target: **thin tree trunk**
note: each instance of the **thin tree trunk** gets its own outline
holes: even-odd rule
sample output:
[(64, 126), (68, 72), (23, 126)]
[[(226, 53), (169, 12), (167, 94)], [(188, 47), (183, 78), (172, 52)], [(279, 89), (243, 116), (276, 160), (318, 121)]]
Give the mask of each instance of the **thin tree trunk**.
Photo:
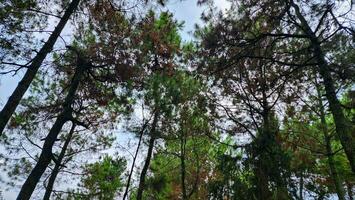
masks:
[(310, 37), (310, 41), (313, 49), (314, 55), (318, 63), (318, 71), (323, 79), (323, 83), (325, 88), (326, 95), (329, 105), (330, 110), (333, 116), (336, 128), (336, 132), (339, 138), (344, 149), (348, 159), (352, 170), (355, 174), (355, 148), (354, 139), (355, 135), (353, 133), (354, 129), (350, 122), (346, 118), (343, 112), (342, 106), (337, 98), (336, 94), (333, 80), (330, 72), (330, 68), (325, 59), (325, 57), (320, 45), (320, 43), (317, 37), (308, 24), (306, 20), (303, 16), (298, 6), (291, 0), (291, 6), (294, 7), (296, 15), (300, 21), (305, 33)]
[(63, 109), (62, 113), (58, 116), (49, 133), (45, 139), (43, 146), (42, 151), (36, 165), (35, 166), (26, 180), (21, 189), (18, 195), (17, 200), (29, 200), (35, 188), (46, 169), (53, 158), (52, 149), (55, 142), (63, 126), (67, 121), (71, 120), (72, 111), (71, 106), (75, 98), (75, 94), (80, 82), (82, 74), (83, 74), (85, 65), (81, 59), (78, 59), (78, 65), (76, 69), (67, 95), (65, 100), (63, 104)]
[(339, 200), (345, 200), (345, 191), (343, 187), (337, 172), (333, 158), (333, 154), (330, 141), (330, 137), (328, 135), (326, 138), (326, 146), (328, 159), (328, 163), (331, 175), (336, 191)]
[(72, 138), (75, 128), (76, 125), (73, 123), (68, 135), (62, 148), (60, 154), (57, 159), (55, 165), (48, 182), (43, 200), (49, 200), (51, 195), (56, 178), (60, 170), (62, 163), (64, 157), (68, 146)]
[(46, 58), (47, 54), (51, 52), (54, 45), (72, 14), (74, 13), (78, 6), (80, 0), (73, 0), (69, 5), (60, 21), (46, 42), (37, 54), (33, 59), (31, 64), (29, 65), (27, 70), (24, 76), (10, 97), (0, 113), (0, 136), (1, 136), (8, 122), (12, 115), (15, 111), (23, 96), (29, 87), (32, 81), (36, 75), (41, 65), (45, 58)]
[(127, 197), (130, 185), (131, 178), (133, 173), (136, 160), (136, 158), (137, 158), (141, 143), (144, 133), (145, 130), (147, 125), (148, 125), (149, 119), (143, 126), (141, 131), (140, 133), (138, 145), (134, 156), (133, 161), (130, 172), (128, 178), (126, 186), (125, 192), (123, 196), (123, 200), (125, 200)]
[(186, 190), (185, 175), (186, 171), (185, 160), (185, 152), (186, 140), (184, 132), (182, 130), (182, 134), (180, 136), (180, 152), (181, 176), (181, 180), (182, 194), (182, 198), (183, 200), (187, 200), (187, 194)]
[(139, 185), (137, 193), (137, 200), (142, 200), (143, 196), (143, 192), (145, 188), (145, 180), (146, 176), (150, 163), (151, 158), (152, 156), (154, 145), (156, 138), (156, 127), (157, 125), (159, 112), (157, 110), (154, 115), (154, 117), (151, 130), (151, 136), (149, 141), (149, 145), (146, 159), (140, 177)]
[(346, 180), (347, 191), (349, 198), (349, 200), (354, 200), (353, 189), (353, 184), (347, 181)]
[(303, 171), (301, 172), (300, 183), (299, 196), (300, 200), (303, 200), (303, 195), (304, 181), (304, 175)]
[(320, 109), (320, 115), (322, 130), (323, 133), (326, 146), (327, 158), (331, 176), (331, 178), (333, 181), (339, 200), (345, 200), (345, 191), (343, 187), (337, 172), (333, 158), (333, 153), (331, 145), (331, 137), (328, 133), (328, 128), (325, 117), (325, 109), (323, 105), (321, 92), (318, 84), (316, 79), (315, 77), (315, 82), (316, 86), (317, 94), (318, 105)]
[[(199, 157), (198, 152), (195, 147), (196, 147), (194, 142), (194, 146), (193, 151), (195, 154), (195, 156), (194, 161), (195, 159), (197, 163), (196, 164), (196, 176), (193, 187), (192, 188), (188, 195), (188, 199), (190, 199), (193, 194), (196, 193), (196, 198), (199, 199), (199, 195), (198, 191), (199, 192), (198, 188), (200, 172), (200, 164), (199, 160), (200, 161)], [(229, 193), (228, 196), (230, 196)]]

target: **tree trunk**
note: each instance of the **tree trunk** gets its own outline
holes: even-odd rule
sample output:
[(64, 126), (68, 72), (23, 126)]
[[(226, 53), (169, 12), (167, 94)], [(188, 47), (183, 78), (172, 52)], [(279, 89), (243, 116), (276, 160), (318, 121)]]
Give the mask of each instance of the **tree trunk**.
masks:
[(320, 115), (322, 130), (323, 133), (326, 146), (327, 158), (330, 171), (331, 178), (333, 181), (336, 191), (339, 200), (345, 200), (345, 192), (337, 172), (333, 158), (333, 153), (331, 145), (331, 136), (329, 136), (328, 132), (328, 128), (325, 117), (325, 109), (323, 105), (321, 92), (318, 84), (316, 78), (315, 80), (317, 95), (318, 104), (320, 111)]
[(259, 71), (262, 77), (261, 76), (262, 83), (261, 81), (262, 91), (262, 126), (260, 131), (259, 129), (259, 134), (256, 143), (256, 148), (257, 150), (254, 158), (258, 157), (255, 168), (256, 182), (257, 192), (256, 196), (258, 200), (262, 200), (263, 199), (267, 200), (271, 199), (272, 194), (269, 188), (269, 182), (268, 167), (265, 162), (268, 156), (273, 156), (266, 154), (271, 154), (269, 146), (270, 138), (272, 137), (270, 134), (269, 111), (269, 107), (266, 95), (266, 83), (264, 75), (264, 67), (261, 65)]
[[(276, 191), (273, 192), (278, 200), (286, 200), (290, 199), (287, 187), (287, 182), (283, 176), (281, 170), (283, 168), (283, 164), (279, 157), (279, 155), (282, 151), (280, 146), (276, 139), (277, 130), (273, 127), (271, 119), (270, 112), (265, 112), (268, 114), (263, 117), (264, 122), (263, 126), (264, 142), (265, 147), (264, 147), (266, 151), (260, 153), (264, 156), (261, 157), (263, 170), (267, 177), (268, 181), (273, 181), (276, 186)], [(270, 174), (271, 171), (277, 169), (275, 170), (281, 169), (273, 174), (273, 173)], [(270, 161), (273, 163), (265, 163)]]
[(55, 166), (52, 172), (48, 182), (43, 200), (49, 200), (51, 195), (56, 178), (60, 170), (62, 163), (64, 157), (68, 146), (72, 138), (74, 132), (75, 126), (74, 122), (67, 137), (59, 155), (56, 161)]
[(336, 191), (339, 200), (345, 200), (345, 192), (337, 172), (333, 158), (330, 140), (329, 135), (326, 140), (327, 155), (328, 157), (328, 163), (330, 171), (331, 177), (333, 181)]
[(72, 79), (71, 85), (65, 100), (63, 104), (63, 110), (61, 114), (57, 118), (45, 140), (42, 150), (41, 154), (35, 166), (28, 177), (23, 185), (17, 198), (17, 200), (29, 200), (37, 184), (51, 161), (53, 157), (52, 150), (54, 144), (63, 126), (67, 121), (71, 119), (72, 111), (71, 106), (75, 98), (75, 94), (80, 82), (81, 77), (84, 71), (85, 65), (81, 59), (78, 59), (78, 65), (76, 69), (75, 73)]
[(136, 159), (138, 155), (139, 150), (143, 136), (145, 130), (147, 125), (148, 125), (149, 120), (148, 119), (147, 123), (144, 124), (140, 133), (138, 145), (134, 156), (133, 161), (129, 175), (126, 186), (125, 192), (123, 196), (123, 200), (125, 200), (127, 198), (128, 194), (128, 192), (130, 185), (131, 178), (133, 173), (136, 160)]
[(37, 54), (33, 59), (31, 64), (29, 65), (27, 70), (24, 76), (10, 97), (0, 113), (0, 136), (1, 136), (8, 122), (12, 115), (15, 111), (23, 96), (29, 87), (36, 74), (45, 58), (46, 58), (47, 54), (51, 52), (54, 45), (57, 39), (60, 35), (63, 29), (71, 16), (77, 8), (80, 0), (73, 0), (69, 5), (56, 27), (46, 42)]
[(291, 0), (291, 6), (294, 7), (297, 18), (300, 20), (305, 33), (309, 36), (314, 55), (318, 63), (318, 71), (322, 78), (330, 110), (333, 116), (336, 128), (336, 132), (339, 139), (345, 151), (347, 157), (351, 166), (352, 171), (355, 173), (355, 148), (354, 139), (355, 135), (353, 133), (354, 129), (350, 122), (346, 118), (343, 112), (342, 106), (337, 98), (336, 94), (333, 80), (330, 72), (330, 68), (325, 59), (325, 57), (320, 45), (320, 43), (316, 35), (312, 30), (305, 19), (300, 11), (299, 7)]
[(140, 177), (139, 185), (137, 193), (137, 200), (142, 200), (143, 196), (143, 192), (145, 188), (145, 179), (150, 163), (150, 162), (152, 155), (155, 141), (156, 137), (156, 127), (157, 125), (159, 112), (157, 110), (154, 115), (154, 117), (151, 130), (151, 134), (149, 142), (148, 150), (146, 159)]
[(185, 152), (186, 140), (185, 135), (183, 131), (180, 131), (183, 133), (180, 136), (180, 152), (181, 176), (181, 180), (182, 194), (182, 198), (183, 200), (187, 200), (186, 182), (185, 178), (186, 174), (185, 157)]
[[(270, 190), (269, 189), (268, 178), (263, 169), (263, 165), (261, 160), (259, 160), (257, 161), (256, 172), (256, 180), (257, 184), (256, 185), (257, 189), (257, 193), (256, 196), (258, 200), (270, 200), (272, 195)], [(260, 157), (259, 159), (261, 159)]]
[[(269, 181), (274, 181), (276, 184), (276, 198), (280, 200), (290, 199), (288, 194), (287, 185), (282, 175), (282, 171), (277, 171), (274, 176), (270, 176), (270, 167), (275, 169), (279, 169), (283, 167), (280, 159), (277, 155), (282, 151), (279, 144), (276, 140), (277, 133), (278, 131), (278, 127), (275, 127), (273, 119), (273, 113), (271, 112), (271, 108), (268, 101), (267, 88), (267, 84), (266, 79), (264, 76), (267, 70), (264, 64), (260, 69), (262, 80), (261, 86), (262, 88), (262, 120), (263, 120), (260, 137), (261, 137), (261, 141), (259, 144), (262, 149), (265, 149), (265, 151), (261, 150), (259, 159), (261, 169), (260, 174), (261, 178), (259, 180), (261, 181), (260, 186), (264, 188), (260, 190), (265, 194), (261, 194), (261, 199), (271, 198), (272, 192), (268, 189)], [(269, 161), (273, 163), (265, 163)], [(268, 196), (263, 196), (264, 195), (270, 195)]]
[(303, 170), (300, 175), (300, 182), (299, 195), (299, 199), (302, 200), (303, 200), (303, 195), (304, 181), (304, 175)]
[(333, 84), (333, 82), (328, 65), (324, 64), (319, 66), (319, 72), (323, 78), (326, 94), (329, 104), (330, 109), (333, 115), (334, 120), (336, 127), (336, 132), (339, 138), (344, 149), (348, 159), (351, 166), (352, 171), (355, 172), (355, 155), (354, 136), (352, 136), (353, 132), (352, 133), (353, 128), (350, 123), (345, 117), (341, 105), (336, 96), (335, 90)]
[(347, 181), (346, 182), (347, 190), (349, 198), (349, 200), (354, 200), (353, 189), (353, 184)]

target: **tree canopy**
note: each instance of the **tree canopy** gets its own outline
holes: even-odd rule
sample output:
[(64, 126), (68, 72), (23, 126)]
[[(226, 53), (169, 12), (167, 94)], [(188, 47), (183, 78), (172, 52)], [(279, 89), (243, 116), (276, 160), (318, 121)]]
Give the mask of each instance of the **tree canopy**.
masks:
[(262, 0), (228, 1), (230, 7), (225, 10), (218, 9), (218, 0), (199, 0), (194, 3), (204, 8), (200, 24), (195, 27), (193, 39), (189, 41), (180, 35), (185, 25), (166, 6), (170, 1), (154, 0), (3, 0), (0, 4), (0, 77), (10, 77), (19, 83), (2, 107), (0, 113), (0, 200), (6, 190), (16, 191), (17, 200), (38, 199), (87, 199), (110, 200), (116, 199), (159, 200), (169, 199), (196, 200), (204, 199), (219, 200), (286, 200), (325, 199), (353, 200), (355, 196), (355, 15), (354, 1), (338, 0)]

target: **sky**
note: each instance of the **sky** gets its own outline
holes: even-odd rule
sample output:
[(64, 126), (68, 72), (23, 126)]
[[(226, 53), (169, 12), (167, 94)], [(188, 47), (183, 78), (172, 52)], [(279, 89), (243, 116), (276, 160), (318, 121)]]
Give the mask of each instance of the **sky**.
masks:
[[(196, 3), (198, 0), (170, 0), (164, 8), (161, 8), (162, 12), (168, 10), (174, 14), (175, 18), (179, 21), (184, 21), (184, 27), (181, 33), (183, 40), (188, 41), (193, 39), (192, 33), (194, 29), (195, 23), (201, 24), (200, 16), (204, 9), (203, 7), (198, 7)], [(23, 77), (24, 71), (20, 71), (17, 75), (13, 76), (0, 76), (0, 109), (2, 109), (8, 98), (11, 94), (17, 85), (19, 80)], [(3, 196), (7, 200), (11, 200), (16, 198), (19, 188), (15, 188), (11, 190), (7, 191), (1, 191), (2, 188), (0, 184), (0, 190)], [(215, 5), (223, 10), (229, 7), (229, 3), (225, 0), (215, 0)], [(48, 30), (54, 29), (55, 23), (50, 23)], [(66, 29), (63, 34), (67, 34), (71, 30)]]

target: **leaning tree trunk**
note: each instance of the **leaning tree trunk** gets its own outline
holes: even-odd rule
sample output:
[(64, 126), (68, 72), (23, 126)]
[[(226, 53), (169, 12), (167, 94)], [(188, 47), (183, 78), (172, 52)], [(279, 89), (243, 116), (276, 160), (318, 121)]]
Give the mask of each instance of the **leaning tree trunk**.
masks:
[(339, 200), (345, 200), (345, 192), (337, 172), (334, 161), (333, 157), (333, 153), (331, 145), (331, 137), (328, 133), (328, 128), (325, 117), (325, 109), (323, 105), (321, 92), (316, 78), (315, 77), (315, 82), (316, 86), (317, 94), (318, 105), (320, 110), (320, 115), (322, 130), (324, 137), (326, 148), (327, 158), (330, 172), (331, 178), (333, 181), (336, 191)]
[(142, 200), (143, 196), (143, 192), (145, 188), (145, 180), (146, 176), (150, 163), (151, 158), (152, 156), (154, 145), (156, 138), (156, 127), (157, 125), (159, 112), (157, 111), (156, 110), (152, 124), (151, 133), (147, 155), (140, 177), (139, 185), (137, 193), (137, 200)]
[(123, 200), (125, 200), (127, 198), (130, 185), (131, 179), (134, 169), (135, 164), (139, 151), (140, 147), (144, 132), (146, 129), (147, 124), (148, 126), (149, 119), (143, 126), (141, 131), (140, 132), (139, 140), (135, 154), (133, 160), (130, 172), (128, 178), (125, 191), (123, 196)]
[(72, 110), (71, 106), (75, 98), (75, 94), (80, 82), (81, 78), (83, 74), (85, 65), (83, 61), (79, 57), (77, 67), (74, 75), (67, 95), (65, 100), (63, 104), (63, 110), (59, 116), (58, 116), (49, 133), (45, 139), (43, 146), (42, 151), (36, 165), (35, 166), (28, 177), (23, 185), (17, 198), (17, 200), (29, 200), (33, 192), (41, 177), (50, 163), (53, 158), (52, 149), (54, 144), (57, 139), (57, 137), (62, 129), (63, 125), (72, 118)]
[(355, 173), (355, 147), (354, 140), (355, 134), (353, 134), (354, 128), (350, 121), (345, 117), (341, 104), (337, 98), (333, 79), (330, 71), (330, 67), (326, 61), (325, 58), (324, 52), (322, 51), (320, 43), (316, 35), (312, 30), (306, 20), (303, 16), (298, 6), (291, 0), (291, 5), (295, 10), (296, 16), (300, 21), (305, 33), (309, 36), (314, 55), (318, 63), (318, 71), (321, 76), (322, 77), (326, 95), (329, 105), (330, 110), (333, 116), (336, 128), (336, 132), (343, 147), (347, 157), (351, 166), (352, 171)]
[(331, 146), (330, 137), (329, 135), (325, 135), (327, 153), (329, 169), (330, 169), (331, 178), (333, 181), (336, 191), (339, 200), (345, 200), (345, 192), (336, 169), (336, 165), (333, 158), (333, 152)]
[(0, 136), (1, 136), (8, 122), (12, 115), (15, 111), (23, 96), (29, 87), (32, 81), (36, 75), (41, 65), (45, 58), (46, 58), (47, 54), (51, 52), (54, 45), (61, 33), (64, 28), (70, 17), (78, 7), (80, 0), (73, 0), (69, 5), (56, 27), (46, 42), (37, 54), (33, 59), (26, 72), (24, 76), (10, 97), (0, 113)]
[(74, 122), (71, 128), (63, 146), (59, 155), (57, 159), (56, 158), (55, 166), (51, 174), (48, 182), (43, 200), (49, 200), (51, 195), (56, 178), (60, 170), (62, 163), (64, 157), (68, 146), (72, 138), (75, 128), (75, 124)]
[[(336, 127), (336, 132), (339, 138), (344, 149), (348, 159), (351, 166), (352, 171), (355, 172), (355, 155), (354, 136), (352, 131), (354, 130), (352, 126), (345, 116), (343, 112), (342, 106), (337, 98), (332, 78), (331, 77), (329, 66), (325, 62), (323, 58), (323, 63), (319, 67), (319, 71), (323, 79), (326, 93), (326, 96), (328, 100), (330, 109), (333, 115), (334, 120)], [(316, 47), (316, 52), (318, 52), (318, 55), (324, 55), (320, 53), (319, 43)], [(321, 62), (319, 58), (319, 62)]]

